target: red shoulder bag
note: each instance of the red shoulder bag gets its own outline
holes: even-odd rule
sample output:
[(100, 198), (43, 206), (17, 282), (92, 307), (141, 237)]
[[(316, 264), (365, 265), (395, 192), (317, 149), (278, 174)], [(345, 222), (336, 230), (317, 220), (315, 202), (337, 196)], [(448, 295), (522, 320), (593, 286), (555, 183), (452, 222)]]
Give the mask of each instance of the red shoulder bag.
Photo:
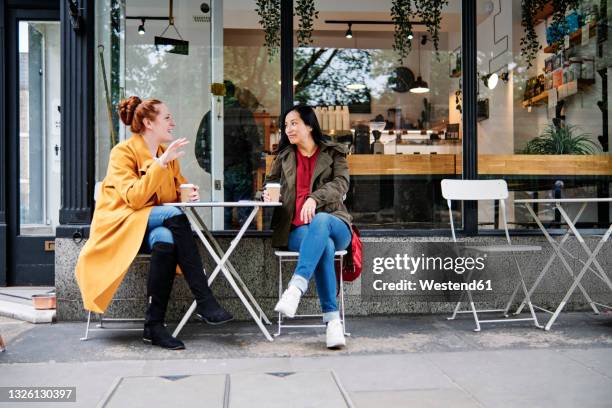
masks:
[(338, 283), (341, 277), (345, 282), (351, 282), (357, 279), (361, 275), (362, 269), (362, 243), (360, 237), (360, 232), (356, 226), (352, 225), (352, 236), (351, 243), (347, 249), (347, 254), (344, 258), (341, 271), (339, 263), (336, 263), (335, 267), (336, 271), (336, 279)]

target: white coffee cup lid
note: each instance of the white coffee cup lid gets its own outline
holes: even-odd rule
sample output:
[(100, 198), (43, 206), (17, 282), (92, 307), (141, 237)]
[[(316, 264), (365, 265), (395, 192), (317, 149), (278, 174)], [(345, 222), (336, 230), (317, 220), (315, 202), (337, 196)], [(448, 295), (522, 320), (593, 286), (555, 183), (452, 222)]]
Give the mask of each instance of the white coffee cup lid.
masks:
[(279, 184), (281, 183), (268, 183), (267, 182), (266, 187), (279, 187), (279, 189), (281, 185)]
[(193, 188), (196, 186), (193, 184), (188, 183), (186, 184), (181, 184), (180, 186), (181, 190), (183, 188)]

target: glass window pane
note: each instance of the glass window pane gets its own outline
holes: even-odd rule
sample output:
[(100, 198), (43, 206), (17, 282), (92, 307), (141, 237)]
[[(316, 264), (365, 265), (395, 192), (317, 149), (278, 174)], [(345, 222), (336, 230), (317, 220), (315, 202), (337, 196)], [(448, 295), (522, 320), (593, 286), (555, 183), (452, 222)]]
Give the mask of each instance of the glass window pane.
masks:
[[(322, 129), (329, 138), (349, 146), (351, 154), (348, 158), (352, 185), (345, 201), (358, 226), (367, 229), (416, 229), (449, 228), (448, 209), (441, 195), (440, 182), (443, 178), (461, 177), (461, 110), (460, 85), (461, 4), (460, 0), (450, 0), (440, 11), (440, 24), (436, 45), (421, 16), (413, 8), (409, 18), (413, 26), (400, 37), (404, 43), (405, 55), (394, 49), (394, 28), (390, 2), (354, 1), (342, 0), (331, 2), (314, 2), (320, 15), (314, 22), (311, 43), (296, 47), (294, 55), (295, 101), (316, 107)], [(461, 215), (458, 207), (454, 215), (456, 224), (461, 226)], [(295, 28), (299, 27), (299, 14), (294, 21)]]
[(59, 115), (60, 93), (60, 49), (59, 26), (58, 22), (45, 22), (19, 21), (19, 148), (20, 235), (52, 235), (59, 220), (60, 186), (60, 119)]
[[(512, 204), (515, 199), (528, 198), (575, 197), (609, 197), (612, 171), (612, 158), (609, 152), (609, 130), (610, 100), (608, 96), (611, 51), (606, 42), (606, 29), (600, 28), (610, 14), (610, 8), (600, 9), (601, 2), (590, 0), (578, 1), (575, 9), (557, 9), (562, 2), (514, 2), (493, 1), (487, 15), (479, 19), (477, 35), (479, 82), (478, 169), (480, 178), (505, 178), (511, 191), (508, 208), (509, 228), (538, 228), (524, 207)], [(608, 228), (611, 210), (608, 204), (588, 205), (580, 220), (579, 227)], [(478, 217), (480, 228), (500, 228), (501, 219), (497, 205), (480, 205)], [(536, 207), (540, 217), (552, 226), (559, 226), (562, 222), (559, 214), (550, 204)], [(579, 205), (569, 207), (571, 216), (579, 210)], [(543, 5), (532, 10), (526, 8), (530, 3)]]

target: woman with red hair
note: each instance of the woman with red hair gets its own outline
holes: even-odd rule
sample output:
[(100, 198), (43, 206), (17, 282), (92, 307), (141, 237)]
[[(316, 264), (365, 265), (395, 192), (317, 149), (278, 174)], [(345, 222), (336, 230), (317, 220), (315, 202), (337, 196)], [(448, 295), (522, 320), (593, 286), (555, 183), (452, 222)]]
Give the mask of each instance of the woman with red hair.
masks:
[[(133, 260), (143, 245), (152, 253), (147, 284), (147, 303), (143, 340), (168, 349), (184, 349), (184, 344), (170, 335), (164, 325), (164, 317), (178, 264), (197, 303), (196, 316), (210, 324), (220, 324), (232, 320), (233, 316), (221, 307), (210, 290), (189, 222), (181, 210), (172, 206), (163, 206), (163, 203), (179, 201), (179, 186), (187, 181), (181, 173), (178, 159), (185, 154), (181, 149), (189, 142), (184, 138), (173, 140), (172, 132), (176, 124), (165, 104), (155, 99), (143, 100), (134, 96), (120, 101), (119, 112), (122, 122), (131, 128), (132, 136), (112, 149), (107, 172), (97, 199), (89, 239), (81, 251), (76, 269), (76, 275), (83, 299), (85, 309), (102, 314), (107, 308)], [(189, 197), (193, 201), (200, 200), (197, 186)]]

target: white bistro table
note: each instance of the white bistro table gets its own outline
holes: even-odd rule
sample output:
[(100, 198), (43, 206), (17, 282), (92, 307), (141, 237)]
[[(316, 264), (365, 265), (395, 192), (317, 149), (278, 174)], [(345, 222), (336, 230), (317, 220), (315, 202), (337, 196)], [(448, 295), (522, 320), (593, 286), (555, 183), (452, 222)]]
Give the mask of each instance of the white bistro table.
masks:
[[(612, 203), (612, 197), (606, 198), (561, 198), (539, 199), (518, 199), (513, 202), (517, 204), (523, 204), (527, 209), (550, 244), (554, 252), (534, 282), (529, 292), (530, 297), (551, 266), (557, 256), (573, 281), (567, 292), (555, 310), (551, 311), (533, 305), (535, 307), (552, 315), (543, 329), (549, 330), (575, 290), (579, 288), (585, 298), (595, 313), (600, 314), (597, 306), (612, 309), (612, 307), (601, 303), (594, 302), (580, 282), (588, 269), (592, 271), (612, 292), (612, 283), (607, 274), (596, 259), (597, 255), (608, 240), (612, 232), (612, 223), (602, 236), (593, 250), (591, 250), (578, 230), (575, 225), (588, 204), (605, 202)], [(558, 242), (551, 236), (533, 208), (533, 204), (553, 204), (569, 228), (564, 235)], [(567, 239), (573, 234), (588, 257), (586, 263), (563, 247)], [(582, 204), (573, 219), (568, 214), (562, 205), (572, 203)], [(583, 265), (577, 276), (568, 263), (565, 256), (576, 260)], [(524, 299), (515, 314), (519, 314), (525, 305)]]
[[(271, 323), (229, 260), (230, 257), (258, 212), (263, 207), (277, 207), (283, 205), (278, 202), (248, 201), (228, 202), (189, 202), (165, 203), (164, 206), (173, 206), (181, 208), (184, 212), (200, 240), (216, 264), (215, 268), (208, 278), (208, 284), (211, 285), (219, 272), (223, 274), (249, 313), (253, 318), (269, 342), (274, 340), (263, 323), (270, 325)], [(210, 232), (196, 210), (200, 208), (212, 208), (215, 207), (253, 207), (251, 212), (232, 241), (228, 249), (224, 252), (217, 241)], [(183, 317), (173, 333), (174, 338), (178, 335), (195, 310), (196, 302), (194, 301)]]

